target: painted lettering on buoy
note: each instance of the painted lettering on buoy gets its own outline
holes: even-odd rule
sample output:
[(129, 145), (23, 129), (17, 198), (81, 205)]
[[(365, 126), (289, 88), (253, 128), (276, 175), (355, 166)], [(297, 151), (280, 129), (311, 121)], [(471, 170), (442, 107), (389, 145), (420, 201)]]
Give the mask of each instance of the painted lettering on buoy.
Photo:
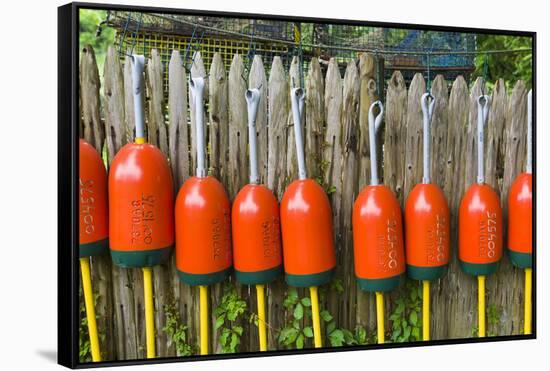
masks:
[(86, 234), (90, 234), (94, 233), (95, 229), (95, 224), (93, 214), (94, 209), (95, 211), (95, 202), (94, 193), (93, 189), (94, 181), (90, 179), (85, 181), (79, 178), (80, 188), (80, 202), (81, 212), (83, 217), (84, 227), (84, 231)]

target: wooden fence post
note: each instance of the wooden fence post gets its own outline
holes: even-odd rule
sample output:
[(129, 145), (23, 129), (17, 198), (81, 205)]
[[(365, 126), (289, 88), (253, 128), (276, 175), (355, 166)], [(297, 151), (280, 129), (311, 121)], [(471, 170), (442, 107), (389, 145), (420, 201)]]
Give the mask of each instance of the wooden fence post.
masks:
[[(442, 75), (437, 75), (432, 83), (431, 92), (435, 99), (435, 104), (432, 117), (430, 134), (431, 148), (431, 162), (430, 166), (431, 182), (435, 184), (443, 190), (444, 188), (447, 153), (447, 143), (449, 127), (448, 114), (448, 103), (449, 101), (447, 83)], [(441, 290), (441, 279), (433, 283), (430, 288), (431, 294), (431, 339), (443, 339), (445, 331), (447, 327), (447, 322), (444, 316), (447, 303), (447, 293)], [(448, 223), (452, 223), (449, 219)]]
[(347, 300), (342, 301), (340, 317), (342, 327), (355, 328), (356, 284), (353, 261), (352, 214), (353, 207), (358, 191), (359, 127), (359, 95), (360, 91), (359, 76), (355, 61), (350, 61), (347, 66), (343, 81), (342, 135), (342, 150), (343, 154), (342, 175), (342, 195), (341, 209), (342, 243), (340, 247), (341, 260), (342, 284), (346, 291)]
[(324, 92), (324, 83), (320, 65), (317, 57), (313, 57), (310, 63), (305, 85), (306, 98), (305, 99), (305, 138), (305, 155), (308, 177), (321, 179), (323, 175), (321, 167), (321, 149), (324, 139), (324, 100), (323, 96)]
[[(342, 195), (342, 147), (343, 143), (342, 124), (343, 83), (336, 59), (330, 58), (325, 81), (324, 104), (324, 119), (326, 123), (326, 131), (323, 146), (322, 144), (323, 158), (323, 165), (324, 175), (323, 182), (330, 191), (329, 198), (331, 202), (333, 222), (334, 244), (337, 254), (337, 270), (339, 272), (343, 257), (340, 253), (342, 242), (342, 222), (341, 217)], [(327, 302), (327, 306), (329, 310), (334, 316), (338, 316), (342, 297), (350, 293), (339, 293), (331, 292), (328, 297)]]
[[(379, 99), (377, 89), (375, 66), (376, 62), (373, 56), (369, 54), (363, 53), (359, 57), (359, 77), (360, 81), (359, 114), (359, 145), (358, 182), (358, 193), (370, 182), (370, 165), (371, 161), (370, 154), (369, 138), (368, 117), (369, 109), (372, 103)], [(357, 289), (357, 299), (356, 323), (364, 328), (374, 325), (375, 315), (375, 304), (374, 300), (369, 300), (369, 295)], [(383, 143), (380, 135), (377, 149), (379, 173), (383, 176)], [(368, 323), (372, 320), (371, 324)]]
[[(268, 123), (269, 132), (268, 151), (267, 185), (274, 192), (276, 197), (280, 200), (284, 191), (286, 171), (287, 141), (287, 136), (289, 128), (287, 125), (287, 120), (289, 108), (289, 86), (280, 57), (276, 56), (273, 60), (270, 73), (268, 87)], [(286, 288), (284, 278), (280, 277), (274, 282), (268, 285), (266, 298), (267, 302), (266, 315), (267, 320), (268, 350), (277, 349), (278, 345), (276, 330), (284, 326), (284, 309), (282, 305)]]

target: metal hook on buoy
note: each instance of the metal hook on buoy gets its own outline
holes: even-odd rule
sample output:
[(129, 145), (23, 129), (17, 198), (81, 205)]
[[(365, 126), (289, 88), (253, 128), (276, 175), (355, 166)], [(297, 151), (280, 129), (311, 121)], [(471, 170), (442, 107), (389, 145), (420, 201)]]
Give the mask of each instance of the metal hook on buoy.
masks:
[(134, 109), (135, 119), (136, 137), (136, 141), (140, 141), (144, 136), (144, 128), (143, 105), (142, 93), (143, 91), (143, 74), (145, 62), (145, 57), (142, 55), (132, 55), (132, 77), (133, 87)]
[(249, 147), (250, 167), (250, 184), (259, 184), (259, 180), (257, 152), (256, 127), (256, 120), (258, 107), (261, 97), (261, 93), (259, 88), (255, 88), (246, 90), (245, 97), (247, 102), (248, 120)]
[(305, 98), (305, 94), (302, 88), (291, 88), (291, 102), (294, 125), (294, 129), (298, 164), (299, 174), (299, 179), (301, 180), (306, 179), (307, 176), (306, 171), (304, 149), (301, 126), (301, 119), (304, 107)]
[(527, 142), (527, 157), (526, 172), (528, 173), (532, 173), (532, 90), (529, 90), (528, 95), (527, 101), (528, 107), (528, 121)]
[(478, 107), (477, 138), (477, 147), (478, 173), (477, 180), (478, 184), (482, 184), (485, 180), (484, 167), (484, 127), (487, 119), (489, 106), (489, 97), (486, 95), (480, 95), (477, 100)]
[(205, 154), (205, 145), (204, 126), (203, 122), (204, 118), (204, 101), (203, 103), (205, 85), (203, 77), (190, 78), (190, 85), (195, 111), (197, 152), (197, 162), (196, 177), (206, 177)]
[[(383, 119), (384, 113), (384, 109), (383, 105), (381, 101), (376, 101), (371, 104), (369, 111), (369, 143), (370, 147), (371, 167), (371, 185), (375, 185), (379, 184), (377, 164), (376, 135), (381, 124)], [(375, 118), (374, 114), (374, 107), (378, 105), (380, 112)]]
[(423, 94), (421, 100), (421, 105), (423, 116), (423, 180), (422, 180), (424, 184), (430, 184), (430, 160), (431, 156), (430, 147), (430, 127), (434, 108), (435, 104), (435, 98), (428, 92)]

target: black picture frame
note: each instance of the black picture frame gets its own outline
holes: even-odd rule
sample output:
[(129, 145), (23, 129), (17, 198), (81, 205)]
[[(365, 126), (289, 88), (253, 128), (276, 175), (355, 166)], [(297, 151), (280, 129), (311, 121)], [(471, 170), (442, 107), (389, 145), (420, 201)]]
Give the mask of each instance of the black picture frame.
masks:
[[(78, 260), (78, 168), (79, 154), (77, 148), (79, 137), (78, 127), (79, 117), (79, 54), (78, 46), (79, 9), (116, 10), (176, 14), (247, 18), (301, 22), (321, 23), (453, 32), (518, 36), (531, 37), (533, 43), (532, 78), (533, 97), (533, 165), (536, 170), (537, 106), (536, 92), (537, 50), (537, 32), (494, 29), (454, 27), (435, 25), (391, 23), (387, 22), (304, 17), (213, 11), (75, 2), (58, 7), (58, 277), (58, 363), (69, 368), (84, 368), (195, 361), (255, 357), (378, 349), (505, 341), (532, 339), (537, 339), (536, 294), (536, 274), (537, 270), (536, 248), (533, 252), (533, 279), (532, 334), (488, 337), (484, 338), (432, 340), (428, 343), (421, 342), (393, 343), (370, 345), (346, 346), (331, 348), (253, 352), (199, 356), (158, 358), (153, 360), (142, 359), (115, 361), (106, 361), (98, 363), (78, 363), (78, 336), (79, 316), (78, 289), (80, 282)], [(533, 170), (533, 243), (536, 247), (537, 173)]]

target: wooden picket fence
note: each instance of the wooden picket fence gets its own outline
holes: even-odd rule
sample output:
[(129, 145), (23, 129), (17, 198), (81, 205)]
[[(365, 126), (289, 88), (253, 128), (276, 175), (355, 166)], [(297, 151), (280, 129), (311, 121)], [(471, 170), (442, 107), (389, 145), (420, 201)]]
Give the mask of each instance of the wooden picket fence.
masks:
[[(402, 206), (409, 192), (422, 177), (422, 118), (420, 99), (426, 88), (423, 76), (417, 73), (407, 91), (402, 75), (396, 71), (389, 82), (386, 97), (378, 97), (374, 72), (375, 60), (371, 55), (361, 54), (357, 61), (349, 62), (343, 78), (335, 61), (331, 59), (325, 77), (317, 60), (313, 59), (306, 77), (305, 150), (309, 175), (316, 178), (328, 192), (333, 210), (337, 264), (336, 279), (343, 290), (327, 288), (321, 306), (332, 314), (338, 328), (353, 330), (359, 325), (372, 335), (376, 325), (374, 296), (357, 290), (354, 276), (351, 214), (354, 201), (359, 191), (369, 180), (368, 108), (375, 99), (383, 98), (386, 112), (383, 132), (379, 137), (381, 160), (379, 173), (385, 183), (395, 191)], [(267, 77), (260, 55), (255, 56), (247, 77), (241, 55), (235, 55), (228, 72), (220, 56), (216, 54), (207, 73), (199, 53), (195, 58), (190, 75), (206, 77), (208, 165), (212, 173), (224, 184), (231, 200), (248, 181), (246, 88), (262, 86), (264, 96), (260, 103), (257, 122), (260, 178), (280, 199), (287, 184), (298, 176), (289, 95), (290, 87), (299, 83), (299, 62), (296, 57), (286, 72), (279, 58), (275, 58)], [(433, 156), (432, 167), (433, 180), (443, 189), (451, 209), (452, 258), (447, 275), (432, 285), (432, 339), (472, 338), (477, 324), (477, 288), (475, 278), (462, 274), (457, 263), (457, 212), (460, 200), (467, 186), (475, 181), (476, 166), (475, 137), (477, 110), (476, 101), (484, 82), (479, 78), (470, 90), (462, 76), (454, 80), (451, 91), (441, 75), (432, 82), (432, 93), (436, 99), (431, 135)], [(158, 146), (170, 160), (176, 191), (195, 170), (195, 113), (188, 101), (188, 79), (178, 51), (174, 51), (168, 67), (163, 65), (154, 49), (146, 65), (146, 123), (149, 142)], [(106, 57), (102, 91), (93, 49), (88, 46), (82, 50), (80, 70), (81, 135), (101, 152), (105, 142), (109, 164), (120, 148), (133, 138), (134, 116), (131, 89), (131, 65), (128, 59), (122, 64), (114, 47), (109, 47)], [(109, 256), (92, 259), (92, 277), (103, 357), (107, 360), (145, 358), (145, 342), (142, 275), (139, 269), (122, 269), (112, 265)], [(524, 168), (526, 156), (526, 87), (522, 81), (517, 81), (510, 95), (503, 80), (497, 80), (493, 89), (486, 133), (486, 181), (500, 194), (506, 217), (506, 198), (511, 182)], [(189, 344), (197, 344), (199, 330), (198, 289), (179, 283), (173, 262), (154, 268), (154, 288), (157, 355), (177, 356), (176, 346), (163, 329), (170, 305), (175, 306), (182, 325), (186, 325)], [(487, 278), (487, 303), (491, 310), (488, 331), (496, 335), (520, 334), (523, 324), (523, 274), (504, 257), (497, 273)], [(278, 332), (293, 316), (283, 305), (288, 288), (281, 277), (267, 288), (268, 349), (284, 349), (278, 342)], [(393, 333), (391, 313), (400, 313), (403, 298), (415, 297), (417, 283), (408, 283), (386, 297), (387, 331)], [(258, 346), (256, 325), (245, 320), (239, 351), (257, 351)], [(255, 290), (236, 284), (233, 277), (230, 283), (247, 303), (249, 313), (256, 310)], [(210, 289), (211, 310), (220, 304), (224, 285), (220, 284)], [(219, 339), (212, 316), (211, 352), (220, 352)], [(163, 76), (169, 73), (169, 97), (166, 103), (163, 91)], [(324, 329), (324, 344), (331, 345)], [(306, 339), (306, 347), (312, 347), (311, 339)], [(303, 290), (298, 290), (299, 296), (307, 296)]]

